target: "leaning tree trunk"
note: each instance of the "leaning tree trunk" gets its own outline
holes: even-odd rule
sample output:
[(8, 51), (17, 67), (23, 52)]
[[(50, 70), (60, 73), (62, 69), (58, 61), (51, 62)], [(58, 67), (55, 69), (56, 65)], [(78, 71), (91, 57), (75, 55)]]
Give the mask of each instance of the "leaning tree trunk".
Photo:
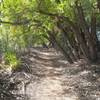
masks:
[[(60, 22), (60, 20), (62, 21), (63, 19), (63, 22), (66, 22), (66, 25), (69, 29), (69, 26), (74, 34), (75, 32), (75, 37), (73, 38), (77, 38), (77, 40), (80, 46), (79, 48), (82, 48), (80, 49), (86, 59), (86, 60), (90, 60), (90, 57), (88, 47), (86, 43), (87, 42), (85, 42), (80, 29), (78, 24), (76, 23), (74, 23), (68, 18), (61, 16), (59, 17), (58, 15), (58, 20), (59, 18), (58, 22)], [(59, 26), (60, 29), (64, 31), (62, 32), (66, 32), (63, 30), (63, 27)], [(70, 51), (71, 52), (72, 52), (71, 48)], [(67, 39), (69, 38), (67, 37), (66, 37)], [(60, 24), (61, 24), (62, 23), (60, 23)], [(72, 44), (71, 45), (72, 47)]]
[(70, 55), (63, 47), (57, 40), (55, 34), (54, 36), (55, 31), (54, 30), (52, 31), (48, 31), (48, 34), (51, 38), (52, 43), (56, 45), (66, 58), (67, 59), (69, 63), (73, 63), (73, 60), (70, 56)]
[(72, 42), (71, 42), (67, 32), (64, 28), (64, 27), (60, 22), (59, 24), (60, 21), (60, 19), (57, 23), (57, 26), (60, 31), (61, 31), (61, 35), (63, 36), (63, 40), (65, 40), (66, 45), (71, 57), (73, 60), (74, 61), (76, 61), (78, 58), (78, 56), (74, 54), (75, 51), (72, 47)]
[[(81, 28), (84, 34), (87, 43), (87, 45), (89, 49), (89, 52), (90, 52), (90, 60), (93, 61), (97, 60), (97, 49), (96, 49), (96, 45), (95, 45), (96, 43), (95, 42), (96, 41), (96, 32), (95, 32), (95, 28), (96, 26), (95, 25), (96, 25), (96, 20), (95, 20), (95, 17), (92, 18), (93, 19), (93, 23), (92, 23), (93, 24), (91, 28), (91, 31), (92, 33), (89, 32), (89, 28), (85, 19), (85, 16), (84, 16), (83, 10), (81, 4), (79, 5), (76, 3), (76, 10), (77, 10), (77, 15), (79, 20), (79, 24), (81, 26)], [(94, 38), (95, 38), (95, 41), (94, 41)], [(93, 33), (92, 31), (94, 31)], [(95, 36), (95, 37), (94, 37)]]
[(96, 14), (94, 13), (92, 13), (91, 18), (91, 34), (93, 41), (94, 44), (93, 45), (95, 49), (95, 51), (94, 58), (97, 59), (98, 46), (98, 39), (96, 33)]
[[(91, 16), (92, 21), (91, 22), (91, 26), (88, 26), (87, 22), (85, 18), (84, 11), (81, 5), (81, 4), (78, 3), (78, 0), (77, 1), (75, 7), (75, 14), (76, 20), (72, 21), (72, 20), (69, 19), (71, 18), (62, 15), (62, 16), (58, 14), (54, 14), (41, 11), (43, 12), (39, 12), (41, 13), (49, 16), (53, 19), (53, 21), (57, 23), (58, 21), (60, 26), (60, 24), (61, 24), (60, 28), (58, 25), (58, 28), (62, 31), (61, 33), (65, 32), (64, 33), (64, 35), (67, 37), (63, 37), (67, 39), (66, 42), (67, 46), (68, 45), (70, 53), (71, 51), (71, 56), (72, 54), (74, 55), (73, 51), (75, 47), (73, 49), (72, 46), (73, 45), (72, 42), (70, 42), (70, 38), (68, 37), (66, 28), (65, 28), (66, 26), (68, 30), (69, 27), (70, 29), (74, 34), (74, 40), (77, 41), (78, 47), (78, 49), (81, 53), (82, 51), (82, 54), (85, 58), (86, 59), (91, 62), (92, 61), (98, 60), (97, 59), (97, 44), (96, 29), (96, 20), (95, 16)], [(53, 38), (53, 40), (63, 53), (65, 55), (69, 62), (73, 62), (73, 61), (65, 48), (63, 48), (63, 46), (57, 41), (55, 36), (53, 35), (55, 34), (51, 34)], [(70, 33), (69, 31), (68, 35)], [(55, 26), (57, 26), (56, 24)], [(90, 30), (91, 28), (91, 32)], [(70, 47), (69, 45), (70, 44)]]
[[(70, 48), (70, 49), (75, 57), (75, 60), (80, 59), (80, 56), (78, 52), (78, 49), (76, 49), (76, 45), (78, 46), (76, 42), (75, 40), (75, 36), (74, 34), (71, 38), (70, 33), (72, 32), (69, 26), (67, 25), (66, 24), (64, 28), (64, 25), (59, 25), (59, 27), (62, 31), (62, 33), (64, 36), (66, 40), (67, 42), (68, 40), (68, 44)], [(60, 22), (60, 21), (59, 20), (59, 22)], [(76, 43), (76, 44), (75, 44), (75, 43)]]
[(92, 13), (91, 18), (91, 34), (93, 38), (94, 44), (97, 50), (98, 43), (98, 39), (96, 33), (96, 14), (94, 13)]

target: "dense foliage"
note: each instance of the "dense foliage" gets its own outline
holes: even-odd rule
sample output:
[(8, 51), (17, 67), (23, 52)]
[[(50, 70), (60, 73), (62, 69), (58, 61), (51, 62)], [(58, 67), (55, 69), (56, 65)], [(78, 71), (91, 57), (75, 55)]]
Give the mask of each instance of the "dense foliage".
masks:
[(97, 60), (98, 44), (98, 40), (96, 34), (96, 30), (100, 25), (100, 21), (99, 23), (100, 17), (100, 4), (99, 0), (1, 0), (0, 3), (1, 4), (0, 11), (0, 25), (1, 23), (0, 30), (0, 52), (6, 54), (11, 54), (13, 58), (14, 54), (15, 55), (14, 53), (22, 51), (27, 48), (28, 49), (31, 47), (35, 46), (39, 46), (43, 45), (44, 47), (51, 46), (55, 48), (60, 50), (65, 56), (70, 63), (72, 63), (78, 59), (83, 58), (84, 58), (90, 61), (94, 61)]

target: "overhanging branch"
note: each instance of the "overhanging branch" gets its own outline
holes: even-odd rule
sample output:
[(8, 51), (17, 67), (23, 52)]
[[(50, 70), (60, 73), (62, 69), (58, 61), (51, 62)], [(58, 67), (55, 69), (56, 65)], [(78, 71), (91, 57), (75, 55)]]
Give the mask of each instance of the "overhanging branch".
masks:
[(33, 20), (29, 19), (31, 20), (26, 20), (18, 22), (5, 21), (0, 20), (0, 24), (4, 24), (17, 25), (25, 25), (30, 23), (31, 22), (39, 23), (40, 25), (40, 21), (35, 19)]
[(30, 21), (31, 20), (27, 20), (20, 22), (16, 22), (4, 21), (0, 20), (0, 24), (5, 24), (18, 25), (24, 25), (29, 23)]

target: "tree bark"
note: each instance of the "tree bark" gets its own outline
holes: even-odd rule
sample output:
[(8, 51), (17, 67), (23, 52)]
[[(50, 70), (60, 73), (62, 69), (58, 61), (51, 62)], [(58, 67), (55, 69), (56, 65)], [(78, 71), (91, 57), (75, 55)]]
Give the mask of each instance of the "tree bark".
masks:
[(70, 41), (70, 39), (66, 31), (60, 21), (57, 22), (57, 27), (61, 30), (61, 34), (62, 34), (64, 39), (67, 46), (68, 51), (69, 50), (71, 58), (74, 60), (72, 61), (76, 61), (77, 60), (77, 56), (75, 56), (73, 52), (74, 50), (72, 47), (72, 45)]
[(97, 49), (98, 45), (98, 39), (96, 33), (96, 18), (95, 13), (92, 13), (91, 20), (91, 34), (93, 41), (94, 44), (93, 45), (95, 49), (94, 50), (94, 54), (92, 55), (94, 58), (94, 60), (97, 60), (97, 56), (98, 48)]
[[(89, 33), (89, 28), (86, 22), (83, 10), (81, 4), (80, 6), (77, 4), (76, 3), (77, 14), (79, 21), (79, 23), (81, 23), (80, 27), (81, 26), (83, 33), (84, 31), (85, 38), (87, 43), (85, 44), (88, 46), (90, 54), (90, 59), (93, 61), (97, 59), (97, 51), (95, 47), (95, 43), (93, 42), (95, 42), (93, 38), (94, 38), (93, 35), (91, 35), (90, 31)], [(92, 29), (94, 26), (94, 29), (95, 29), (94, 25), (95, 23), (95, 18), (94, 20)], [(94, 31), (96, 31), (94, 30), (92, 30)]]
[(61, 45), (56, 39), (55, 35), (53, 34), (54, 32), (53, 30), (53, 33), (49, 31), (48, 32), (48, 36), (49, 34), (51, 38), (52, 36), (52, 42), (56, 44), (56, 45), (63, 54), (68, 61), (69, 63), (73, 63), (73, 61), (69, 54), (68, 54), (66, 50), (65, 52), (65, 50)]

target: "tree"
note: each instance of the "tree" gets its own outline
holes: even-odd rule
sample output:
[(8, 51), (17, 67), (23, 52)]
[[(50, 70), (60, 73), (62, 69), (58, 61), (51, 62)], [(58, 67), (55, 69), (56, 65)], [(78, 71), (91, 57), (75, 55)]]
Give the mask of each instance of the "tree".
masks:
[[(96, 33), (96, 28), (99, 22), (98, 20), (100, 17), (98, 17), (99, 15), (98, 11), (99, 5), (99, 1), (91, 0), (15, 0), (17, 1), (11, 0), (6, 0), (1, 3), (2, 8), (0, 9), (1, 11), (1, 18), (0, 22), (3, 30), (8, 30), (10, 34), (7, 35), (9, 35), (9, 39), (13, 41), (12, 42), (10, 41), (9, 45), (13, 44), (14, 43), (16, 44), (18, 50), (18, 47), (25, 48), (30, 48), (30, 46), (38, 45), (42, 45), (44, 43), (52, 43), (53, 46), (59, 48), (59, 49), (64, 55), (70, 63), (74, 63), (72, 62), (79, 60), (77, 59), (83, 58), (89, 61), (95, 61), (99, 58), (97, 57), (98, 49), (98, 39)], [(9, 31), (9, 28), (15, 31)], [(97, 6), (95, 5), (97, 2)], [(4, 32), (7, 33), (7, 32), (8, 31)], [(9, 49), (11, 46), (9, 47), (8, 45)]]

